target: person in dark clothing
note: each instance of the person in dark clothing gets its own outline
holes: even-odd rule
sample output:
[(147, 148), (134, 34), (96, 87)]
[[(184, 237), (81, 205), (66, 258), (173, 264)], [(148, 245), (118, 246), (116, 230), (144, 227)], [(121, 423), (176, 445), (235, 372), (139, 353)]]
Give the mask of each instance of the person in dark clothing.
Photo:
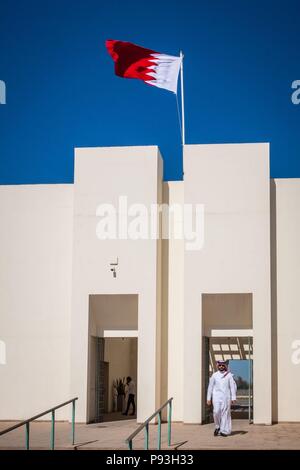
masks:
[(126, 380), (127, 385), (128, 389), (128, 397), (126, 411), (122, 414), (124, 415), (128, 415), (130, 405), (132, 405), (132, 410), (133, 408), (131, 415), (135, 415), (135, 408), (136, 410), (135, 401), (135, 395), (136, 393), (135, 388), (135, 384), (130, 376), (128, 376)]

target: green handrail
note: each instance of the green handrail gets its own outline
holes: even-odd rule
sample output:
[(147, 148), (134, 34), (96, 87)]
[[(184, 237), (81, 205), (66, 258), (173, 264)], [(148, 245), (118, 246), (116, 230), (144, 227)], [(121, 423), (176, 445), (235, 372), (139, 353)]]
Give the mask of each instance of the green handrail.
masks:
[(172, 405), (173, 397), (169, 399), (157, 410), (144, 422), (127, 438), (125, 442), (128, 446), (129, 450), (133, 450), (133, 440), (136, 435), (140, 433), (143, 429), (145, 430), (144, 437), (144, 449), (147, 450), (149, 449), (149, 424), (158, 414), (158, 424), (157, 447), (159, 451), (161, 448), (161, 432), (162, 414), (162, 410), (168, 405), (168, 446), (172, 445), (171, 444), (171, 433), (172, 411)]
[(56, 410), (65, 406), (68, 404), (72, 403), (72, 445), (76, 444), (75, 443), (75, 403), (78, 397), (69, 400), (61, 404), (47, 410), (26, 420), (25, 420), (2, 431), (0, 431), (0, 436), (8, 433), (20, 427), (25, 426), (25, 446), (28, 451), (30, 448), (30, 423), (43, 416), (51, 413), (51, 428), (50, 447), (53, 451), (55, 447), (55, 412)]

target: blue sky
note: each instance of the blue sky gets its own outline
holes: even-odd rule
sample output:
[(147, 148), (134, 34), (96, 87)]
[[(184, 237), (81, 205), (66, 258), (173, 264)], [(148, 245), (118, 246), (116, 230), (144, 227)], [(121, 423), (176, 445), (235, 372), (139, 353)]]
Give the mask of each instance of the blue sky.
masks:
[(249, 361), (247, 360), (230, 360), (229, 366), (231, 371), (237, 379), (238, 375), (239, 376), (243, 378), (244, 380), (249, 381)]
[(73, 149), (80, 146), (159, 145), (164, 158), (165, 179), (180, 179), (182, 172), (180, 138), (175, 97), (172, 93), (148, 86), (139, 81), (117, 78), (113, 72), (113, 64), (104, 47), (104, 42), (107, 38), (131, 41), (148, 48), (175, 55), (182, 49), (185, 54), (186, 143), (259, 142), (271, 142), (271, 177), (300, 177), (300, 105), (293, 105), (291, 99), (291, 83), (300, 78), (299, 43), (300, 21), (300, 0), (273, 1), (259, 0), (165, 0), (146, 2), (134, 0), (125, 1), (79, 0), (0, 0), (0, 80), (5, 81), (7, 89), (7, 105), (0, 105), (0, 184), (37, 183), (69, 183), (73, 181)]

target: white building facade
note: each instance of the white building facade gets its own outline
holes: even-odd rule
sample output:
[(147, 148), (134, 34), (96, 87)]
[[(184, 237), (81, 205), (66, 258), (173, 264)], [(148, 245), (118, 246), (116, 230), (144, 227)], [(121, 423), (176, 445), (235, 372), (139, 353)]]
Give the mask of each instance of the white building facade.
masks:
[[(228, 359), (248, 359), (251, 363), (251, 410), (253, 423), (264, 424), (281, 421), (300, 421), (300, 291), (298, 287), (300, 275), (300, 179), (269, 180), (269, 144), (220, 144), (216, 145), (186, 145), (184, 149), (184, 181), (163, 182), (163, 163), (158, 147), (76, 148), (74, 184), (0, 186), (0, 210), (2, 229), (0, 233), (0, 420), (24, 419), (74, 397), (78, 397), (76, 418), (80, 423), (100, 420), (102, 413), (113, 411), (112, 385), (119, 378), (132, 376), (137, 386), (137, 421), (142, 422), (169, 398), (173, 397), (173, 420), (188, 423), (206, 423), (205, 391), (208, 378), (218, 356)], [(200, 245), (191, 249), (193, 240), (163, 236), (164, 226), (162, 216), (152, 209), (163, 204), (179, 208), (188, 207), (195, 222), (198, 206), (201, 210)], [(58, 419), (69, 419), (69, 410), (63, 409), (57, 413)], [(149, 236), (151, 223), (157, 228), (158, 236)], [(117, 223), (105, 222), (104, 213)]]

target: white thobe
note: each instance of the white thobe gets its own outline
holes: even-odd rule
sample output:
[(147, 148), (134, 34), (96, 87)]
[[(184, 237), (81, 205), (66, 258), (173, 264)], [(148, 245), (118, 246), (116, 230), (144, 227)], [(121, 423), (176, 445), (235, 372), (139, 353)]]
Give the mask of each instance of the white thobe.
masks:
[(220, 429), (220, 432), (227, 435), (231, 434), (231, 401), (236, 399), (236, 384), (231, 373), (227, 371), (223, 372), (217, 371), (211, 377), (209, 383), (207, 394), (207, 400), (213, 402), (213, 412), (215, 427)]

